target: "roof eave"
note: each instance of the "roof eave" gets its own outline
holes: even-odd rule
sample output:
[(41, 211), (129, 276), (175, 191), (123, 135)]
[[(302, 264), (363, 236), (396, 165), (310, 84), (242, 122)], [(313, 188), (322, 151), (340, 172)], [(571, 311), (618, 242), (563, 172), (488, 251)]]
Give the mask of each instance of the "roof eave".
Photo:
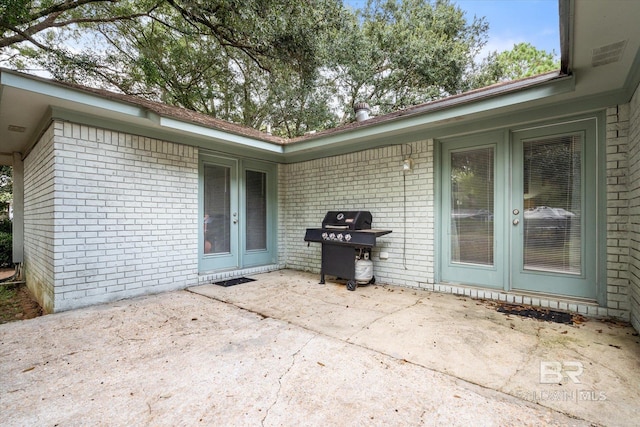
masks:
[(284, 146), (284, 153), (289, 161), (300, 161), (317, 156), (320, 151), (324, 151), (328, 154), (335, 154), (352, 151), (362, 148), (362, 144), (366, 144), (369, 148), (378, 145), (382, 146), (402, 134), (407, 134), (457, 123), (466, 122), (482, 117), (486, 118), (503, 112), (505, 108), (516, 109), (520, 106), (526, 106), (533, 102), (549, 99), (556, 95), (573, 91), (575, 87), (575, 79), (571, 76), (562, 75), (557, 71), (522, 80), (496, 85), (436, 101), (409, 109), (366, 121), (352, 124), (299, 139)]

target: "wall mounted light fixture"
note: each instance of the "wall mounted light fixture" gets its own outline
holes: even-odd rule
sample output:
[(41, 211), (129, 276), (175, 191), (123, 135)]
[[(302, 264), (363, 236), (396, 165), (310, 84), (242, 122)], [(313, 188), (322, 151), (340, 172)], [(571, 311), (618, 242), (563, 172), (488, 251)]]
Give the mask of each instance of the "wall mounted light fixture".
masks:
[(414, 163), (411, 157), (413, 153), (413, 147), (409, 144), (404, 144), (401, 148), (401, 152), (403, 159), (402, 166), (402, 170), (404, 173), (409, 172), (413, 170)]

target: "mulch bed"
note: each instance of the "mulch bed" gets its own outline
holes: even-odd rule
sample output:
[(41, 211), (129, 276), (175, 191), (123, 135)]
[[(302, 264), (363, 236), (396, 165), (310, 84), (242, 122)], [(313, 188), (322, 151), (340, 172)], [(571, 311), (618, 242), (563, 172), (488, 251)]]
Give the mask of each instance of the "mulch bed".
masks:
[(34, 318), (43, 315), (42, 310), (38, 303), (33, 299), (27, 287), (23, 284), (12, 284), (0, 283), (0, 324), (21, 320)]
[(542, 308), (525, 305), (501, 304), (497, 308), (498, 312), (546, 321), (570, 325), (583, 323), (586, 319), (584, 317), (578, 314), (574, 314)]

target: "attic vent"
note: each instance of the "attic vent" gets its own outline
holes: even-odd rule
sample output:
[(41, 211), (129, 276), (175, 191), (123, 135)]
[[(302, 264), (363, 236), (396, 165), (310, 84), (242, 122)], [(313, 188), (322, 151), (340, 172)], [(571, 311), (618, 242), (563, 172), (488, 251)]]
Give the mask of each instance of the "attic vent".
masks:
[(595, 67), (603, 65), (617, 62), (621, 60), (624, 49), (627, 43), (627, 40), (623, 40), (618, 42), (597, 48), (593, 49), (592, 54), (592, 66)]
[(26, 128), (22, 126), (13, 125), (9, 125), (8, 128), (9, 131), (15, 132), (22, 133), (26, 131)]

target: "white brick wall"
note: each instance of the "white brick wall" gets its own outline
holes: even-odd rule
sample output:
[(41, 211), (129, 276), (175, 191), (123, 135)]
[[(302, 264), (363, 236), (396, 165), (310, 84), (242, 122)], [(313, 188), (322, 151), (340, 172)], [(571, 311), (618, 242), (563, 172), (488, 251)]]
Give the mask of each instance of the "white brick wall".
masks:
[[(392, 233), (380, 238), (373, 252), (374, 272), (377, 280), (387, 283), (417, 287), (423, 287), (434, 282), (434, 191), (433, 142), (429, 140), (405, 145), (392, 146), (282, 166), (280, 196), (284, 201), (281, 213), (282, 256), (288, 268), (319, 272), (320, 266), (320, 244), (312, 244), (309, 248), (303, 239), (306, 228), (319, 227), (327, 210), (369, 210), (373, 216), (373, 228), (392, 229)], [(405, 153), (413, 152), (414, 169), (406, 174), (402, 172), (403, 149)], [(389, 253), (389, 260), (379, 260), (381, 250)]]
[[(198, 284), (197, 261), (198, 152), (197, 148), (69, 123), (55, 122), (25, 159), (25, 271), (29, 285), (47, 311), (59, 311), (112, 300)], [(307, 245), (303, 240), (305, 228), (318, 227), (327, 210), (349, 209), (372, 211), (375, 227), (392, 229), (394, 233), (381, 237), (373, 253), (376, 277), (380, 282), (451, 292), (468, 292), (465, 287), (447, 289), (434, 283), (434, 141), (424, 140), (405, 145), (391, 146), (293, 164), (279, 165), (279, 265), (301, 270), (320, 272), (320, 244)], [(628, 318), (640, 328), (640, 165), (640, 95), (636, 94), (631, 104), (607, 109), (607, 287), (608, 307), (584, 307), (597, 314)], [(402, 160), (411, 151), (415, 170), (405, 174), (401, 169)], [(389, 260), (379, 260), (381, 250), (389, 253)]]
[(54, 305), (54, 163), (53, 139), (55, 135), (51, 126), (43, 135), (24, 162), (24, 230), (24, 269), (27, 285), (46, 312), (52, 312)]
[(607, 305), (609, 315), (627, 320), (629, 319), (630, 302), (628, 294), (629, 282), (629, 205), (628, 170), (629, 130), (629, 105), (625, 104), (607, 109), (606, 121), (607, 183)]
[[(54, 224), (48, 219), (49, 233), (56, 237), (51, 248), (53, 253), (54, 303), (47, 311), (59, 311), (138, 295), (182, 288), (197, 284), (198, 236), (197, 208), (198, 204), (198, 154), (196, 148), (70, 123), (57, 122), (53, 125), (53, 195), (49, 187), (48, 196), (55, 195), (54, 209), (42, 212), (24, 228), (27, 234), (32, 235), (34, 221), (45, 221), (44, 216), (53, 214)], [(41, 160), (31, 152), (24, 167), (36, 170)], [(26, 175), (25, 184), (34, 185), (37, 174)], [(41, 142), (36, 148), (41, 152), (45, 147)], [(27, 262), (27, 270), (35, 267)]]
[(629, 209), (630, 219), (629, 223), (630, 253), (629, 275), (630, 281), (629, 291), (630, 317), (631, 322), (636, 330), (640, 331), (640, 88), (638, 88), (635, 93), (629, 105), (629, 133), (628, 137), (629, 147)]
[[(302, 239), (306, 227), (318, 227), (326, 211), (340, 209), (369, 210), (374, 214), (374, 228), (392, 228), (393, 233), (380, 239), (381, 244), (374, 252), (375, 275), (381, 282), (399, 285), (416, 286), (438, 291), (466, 294), (480, 291), (482, 297), (507, 300), (524, 297), (509, 293), (484, 290), (471, 287), (434, 284), (434, 198), (433, 141), (421, 141), (412, 144), (416, 168), (406, 176), (406, 244), (404, 239), (403, 176), (400, 167), (402, 159), (402, 146), (389, 147), (282, 166), (280, 194), (284, 208), (281, 214), (281, 259), (285, 259), (288, 268), (320, 272), (320, 244), (312, 244), (309, 248)], [(629, 196), (627, 176), (628, 169), (629, 104), (607, 109), (607, 307), (554, 298), (544, 299), (546, 306), (570, 310), (596, 316), (610, 316), (628, 320), (631, 304), (629, 294)], [(638, 307), (640, 286), (634, 288), (634, 304)], [(379, 260), (379, 253), (382, 249), (390, 254), (389, 260)], [(640, 284), (640, 261), (637, 261), (636, 282)], [(636, 122), (635, 133), (636, 142), (639, 132)], [(640, 260), (640, 252), (635, 251), (636, 260)], [(635, 225), (640, 229), (640, 218)], [(634, 115), (640, 115), (635, 107)]]

